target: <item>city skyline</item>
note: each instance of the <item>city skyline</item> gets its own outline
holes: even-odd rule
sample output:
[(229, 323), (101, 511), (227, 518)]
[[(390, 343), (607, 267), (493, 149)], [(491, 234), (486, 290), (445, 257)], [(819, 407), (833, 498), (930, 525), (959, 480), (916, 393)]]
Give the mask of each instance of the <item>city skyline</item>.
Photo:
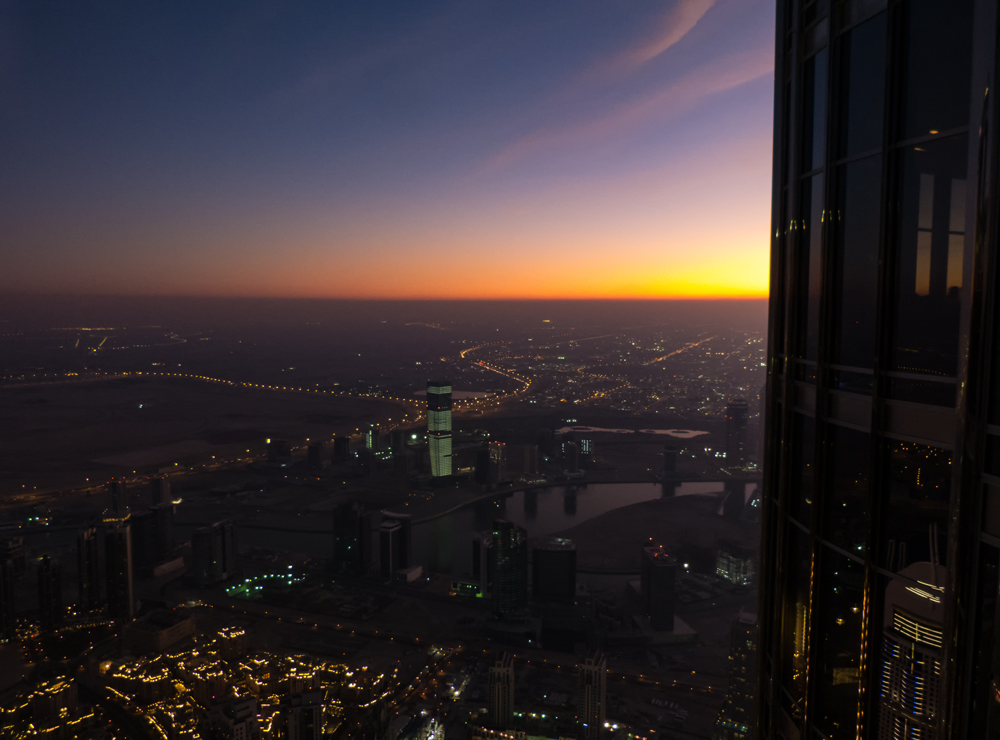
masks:
[(31, 293), (400, 298), (766, 297), (774, 8), (758, 0), (679, 0), (635, 5), (627, 14), (606, 5), (358, 7), (254, 5), (234, 11), (177, 6), (63, 7), (58, 14), (37, 6), (14, 4), (0, 16), (5, 51), (0, 84), (9, 103), (0, 115), (4, 241), (8, 255), (0, 290)]

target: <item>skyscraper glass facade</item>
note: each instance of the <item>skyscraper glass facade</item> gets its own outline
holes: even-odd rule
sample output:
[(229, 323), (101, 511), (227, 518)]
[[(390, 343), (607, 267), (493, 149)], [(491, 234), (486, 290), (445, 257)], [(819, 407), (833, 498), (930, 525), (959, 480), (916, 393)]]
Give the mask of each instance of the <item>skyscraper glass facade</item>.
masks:
[(997, 103), (995, 94), (997, 3), (978, 0), (778, 0), (777, 13), (771, 289), (762, 544), (758, 737), (765, 738), (1000, 738), (995, 626), (1000, 550), (1000, 400), (997, 329)]
[(428, 442), (432, 476), (438, 478), (449, 477), (452, 472), (452, 389), (449, 381), (430, 381), (427, 385)]

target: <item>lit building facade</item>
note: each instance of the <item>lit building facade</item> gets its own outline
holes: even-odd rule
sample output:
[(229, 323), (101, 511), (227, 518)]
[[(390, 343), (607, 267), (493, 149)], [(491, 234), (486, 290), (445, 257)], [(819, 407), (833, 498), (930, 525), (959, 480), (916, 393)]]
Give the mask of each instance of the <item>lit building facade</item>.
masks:
[(451, 383), (447, 381), (428, 381), (427, 386), (427, 404), (428, 442), (432, 476), (436, 478), (446, 478), (452, 475), (452, 390)]
[(713, 731), (712, 740), (745, 740), (752, 737), (756, 693), (757, 651), (757, 619), (755, 614), (742, 610), (733, 621), (730, 632), (730, 646), (727, 694)]
[(1000, 564), (1000, 347), (997, 331), (998, 105), (995, 87), (997, 3), (980, 0), (854, 0), (842, 2), (778, 0), (777, 13), (771, 284), (760, 576), (760, 672), (758, 737), (767, 739), (1000, 738), (996, 614)]
[(578, 719), (584, 737), (590, 739), (602, 737), (606, 716), (606, 680), (607, 669), (605, 655), (598, 650), (590, 650), (578, 670), (577, 701)]

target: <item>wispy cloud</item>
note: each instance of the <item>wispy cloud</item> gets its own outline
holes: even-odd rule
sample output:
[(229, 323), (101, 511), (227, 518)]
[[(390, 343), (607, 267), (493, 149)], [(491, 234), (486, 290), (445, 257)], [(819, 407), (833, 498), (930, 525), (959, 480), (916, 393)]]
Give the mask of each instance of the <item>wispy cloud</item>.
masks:
[(578, 124), (561, 127), (539, 129), (510, 144), (487, 160), (481, 170), (489, 171), (505, 167), (530, 155), (537, 155), (556, 149), (564, 149), (577, 145), (593, 144), (602, 139), (620, 136), (626, 131), (653, 121), (665, 121), (689, 111), (711, 97), (773, 73), (773, 49), (768, 45), (746, 51), (732, 54), (698, 68), (663, 88), (625, 103), (619, 107)]
[(677, 43), (689, 33), (714, 4), (717, 0), (680, 0), (658, 20), (655, 32), (647, 36), (634, 45), (607, 59), (602, 60), (584, 72), (579, 82), (596, 82), (632, 72), (658, 57)]

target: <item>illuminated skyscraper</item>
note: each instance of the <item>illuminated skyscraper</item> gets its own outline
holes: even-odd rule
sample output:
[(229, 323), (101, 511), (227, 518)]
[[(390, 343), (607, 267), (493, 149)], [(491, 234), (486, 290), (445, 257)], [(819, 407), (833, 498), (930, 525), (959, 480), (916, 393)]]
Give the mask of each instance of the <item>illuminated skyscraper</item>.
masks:
[(997, 3), (993, 0), (846, 0), (842, 2), (778, 0), (769, 333), (760, 580), (760, 739), (998, 738), (1000, 729), (997, 599), (1000, 583), (1000, 345), (997, 244), (998, 188)]
[(452, 389), (449, 381), (429, 381), (427, 385), (427, 402), (428, 442), (432, 476), (436, 478), (446, 478), (452, 475)]
[(755, 614), (741, 610), (731, 625), (728, 677), (729, 683), (725, 699), (712, 734), (713, 740), (745, 740), (752, 737), (756, 691), (757, 653), (757, 620)]

